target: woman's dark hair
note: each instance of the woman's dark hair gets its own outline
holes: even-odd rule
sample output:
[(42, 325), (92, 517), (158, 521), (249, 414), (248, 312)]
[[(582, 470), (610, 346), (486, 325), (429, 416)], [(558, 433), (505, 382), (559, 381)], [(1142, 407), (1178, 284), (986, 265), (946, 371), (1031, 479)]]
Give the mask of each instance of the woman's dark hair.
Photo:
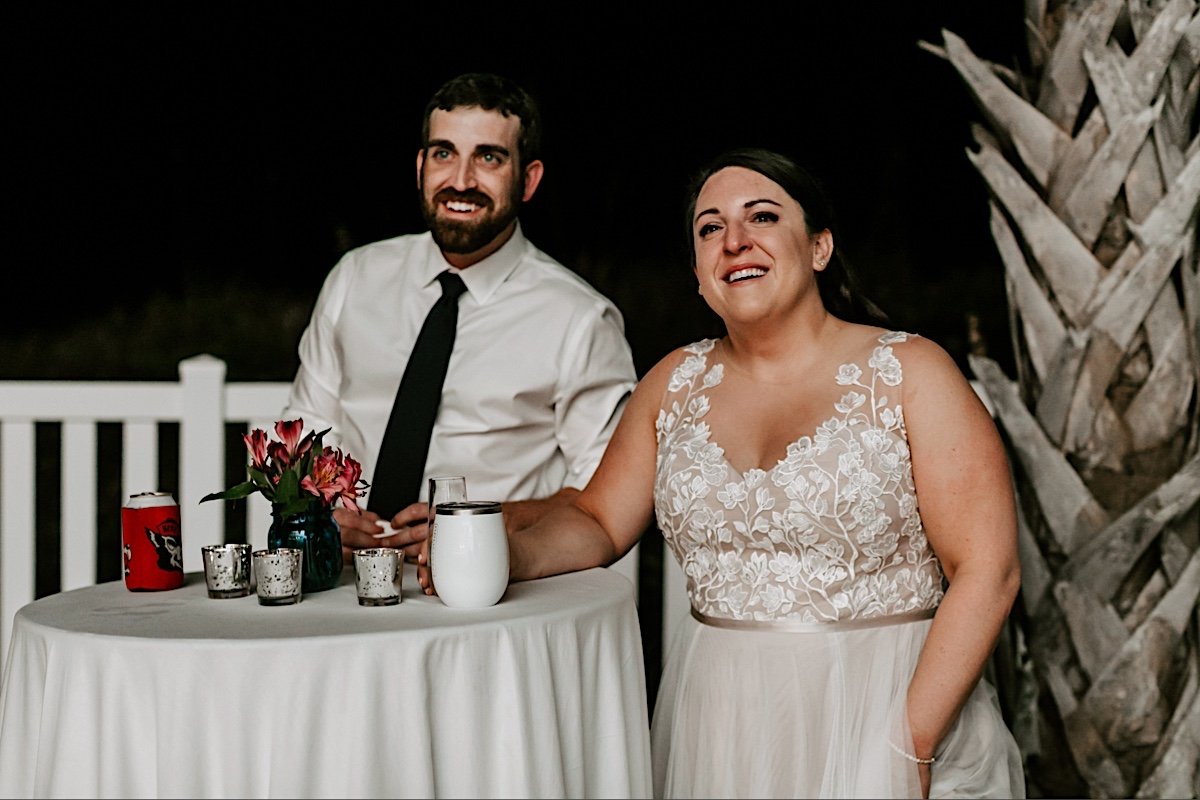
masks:
[(467, 73), (451, 79), (441, 86), (430, 99), (425, 108), (422, 132), (422, 148), (428, 147), (431, 115), (435, 109), (450, 111), (456, 108), (477, 106), (486, 111), (497, 111), (505, 117), (516, 116), (521, 121), (518, 137), (518, 162), (522, 167), (541, 157), (541, 114), (536, 100), (523, 88), (508, 78), (490, 73)]
[(693, 269), (695, 265), (695, 249), (693, 243), (693, 228), (698, 196), (705, 182), (719, 170), (729, 167), (741, 167), (758, 173), (776, 183), (802, 207), (808, 234), (813, 235), (827, 229), (834, 235), (834, 251), (825, 269), (816, 273), (817, 286), (824, 305), (829, 312), (846, 321), (888, 325), (888, 316), (861, 292), (855, 275), (838, 242), (832, 205), (821, 183), (805, 169), (788, 156), (763, 148), (749, 147), (728, 150), (715, 157), (694, 176), (689, 187), (686, 218), (687, 243)]

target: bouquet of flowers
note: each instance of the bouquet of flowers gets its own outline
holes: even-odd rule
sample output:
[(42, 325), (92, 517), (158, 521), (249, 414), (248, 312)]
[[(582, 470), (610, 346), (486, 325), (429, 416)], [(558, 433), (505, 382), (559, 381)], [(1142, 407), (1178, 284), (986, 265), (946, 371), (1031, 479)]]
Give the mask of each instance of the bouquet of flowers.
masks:
[(275, 422), (276, 441), (270, 440), (265, 430), (257, 429), (243, 436), (250, 458), (247, 468), (249, 479), (226, 490), (206, 495), (200, 502), (218, 499), (235, 500), (244, 498), (257, 491), (270, 501), (276, 514), (286, 518), (300, 513), (332, 508), (340, 498), (343, 505), (354, 511), (358, 510), (357, 500), (369, 486), (362, 478), (362, 466), (339, 449), (323, 445), (322, 438), (330, 429), (301, 436), (304, 428), (302, 419)]

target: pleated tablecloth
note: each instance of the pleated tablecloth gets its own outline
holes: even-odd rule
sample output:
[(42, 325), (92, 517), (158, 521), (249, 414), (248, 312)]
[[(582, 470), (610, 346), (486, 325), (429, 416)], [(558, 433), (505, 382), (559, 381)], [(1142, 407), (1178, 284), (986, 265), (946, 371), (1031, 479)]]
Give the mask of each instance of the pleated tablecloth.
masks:
[(651, 787), (648, 719), (640, 634), (631, 583), (616, 572), (600, 569), (511, 585), (498, 605), (480, 610), (451, 609), (419, 592), (414, 566), (405, 565), (403, 603), (389, 607), (358, 606), (351, 569), (345, 570), (339, 586), (284, 607), (262, 607), (255, 597), (209, 600), (201, 573), (189, 574), (182, 589), (131, 593), (120, 580), (42, 598), (17, 611), (0, 691), (0, 797), (239, 797), (650, 797)]

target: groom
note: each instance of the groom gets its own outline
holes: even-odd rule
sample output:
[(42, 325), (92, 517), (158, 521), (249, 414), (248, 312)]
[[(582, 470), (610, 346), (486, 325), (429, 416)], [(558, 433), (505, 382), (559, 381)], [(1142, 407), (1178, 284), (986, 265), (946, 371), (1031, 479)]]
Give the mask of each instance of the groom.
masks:
[[(526, 239), (517, 218), (520, 205), (534, 197), (545, 169), (540, 157), (540, 113), (532, 96), (508, 79), (493, 74), (464, 74), (445, 83), (427, 104), (416, 168), (418, 196), (428, 231), (376, 242), (347, 252), (327, 277), (299, 346), (300, 364), (283, 418), (303, 418), (307, 428), (332, 428), (326, 438), (360, 461), (371, 484), (364, 513), (337, 509), (345, 557), (360, 547), (401, 547), (414, 558), (426, 536), (425, 479), (445, 474), (466, 475), (468, 497), (502, 501), (506, 525), (516, 531), (578, 494), (596, 468), (637, 378), (621, 315), (612, 302)], [(425, 435), (415, 421), (427, 410), (433, 431)], [(411, 401), (408, 397), (432, 388), (431, 400)], [(443, 353), (431, 357), (425, 345), (441, 342)], [(442, 331), (420, 335), (423, 326)], [(440, 394), (435, 382), (445, 370)]]

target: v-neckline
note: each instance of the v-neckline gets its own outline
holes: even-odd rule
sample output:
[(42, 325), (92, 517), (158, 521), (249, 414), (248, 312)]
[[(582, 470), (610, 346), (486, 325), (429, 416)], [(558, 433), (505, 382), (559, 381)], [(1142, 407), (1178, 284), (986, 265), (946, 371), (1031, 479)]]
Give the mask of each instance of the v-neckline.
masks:
[[(721, 458), (725, 465), (744, 478), (749, 473), (756, 470), (762, 472), (766, 475), (771, 475), (788, 459), (787, 455), (777, 460), (775, 464), (767, 470), (757, 466), (746, 470), (741, 470), (729, 460), (726, 454), (726, 450), (719, 442), (715, 442), (712, 437), (712, 430), (710, 426), (706, 439), (707, 443), (715, 445), (721, 452)], [(789, 443), (786, 448), (790, 451), (792, 447), (800, 442), (800, 440), (807, 437), (811, 439), (811, 435), (807, 434)]]
[[(777, 460), (774, 465), (767, 469), (756, 466), (746, 470), (741, 470), (731, 462), (723, 445), (714, 439), (714, 433), (711, 425), (706, 425), (705, 444), (713, 445), (720, 450), (723, 463), (742, 477), (755, 470), (762, 472), (766, 475), (770, 475), (787, 461), (790, 450), (804, 439), (812, 440), (816, 435), (818, 429), (836, 417), (831, 416), (822, 421), (813, 432), (803, 434), (788, 443), (785, 448), (785, 455)], [(726, 366), (724, 361), (717, 361), (714, 354), (716, 342), (713, 347), (701, 356), (705, 359), (705, 368), (700, 375), (705, 375), (718, 366), (722, 366), (722, 378), (711, 386), (706, 388), (710, 390), (721, 383)]]
[[(711, 425), (705, 423), (704, 443), (714, 446), (720, 451), (723, 464), (743, 478), (751, 471), (758, 471), (770, 476), (788, 460), (790, 450), (804, 439), (814, 440), (821, 428), (837, 418), (835, 413), (821, 421), (813, 431), (798, 436), (786, 445), (784, 456), (780, 458), (768, 469), (756, 466), (746, 470), (741, 470), (731, 462), (723, 445), (714, 438), (714, 433)], [(703, 360), (704, 368), (693, 376), (690, 380), (702, 379), (720, 365), (722, 372), (721, 377), (713, 385), (705, 387), (705, 394), (724, 380), (724, 371), (727, 367), (726, 362), (717, 359), (716, 350), (720, 342), (716, 339), (708, 339), (710, 346), (702, 351), (692, 351)], [(874, 347), (889, 345), (896, 341), (903, 341), (909, 334), (889, 329), (875, 339)], [(834, 373), (834, 380), (840, 382), (839, 378), (842, 367), (851, 366), (858, 368), (860, 375), (867, 373), (857, 360), (853, 359), (842, 363)], [(694, 418), (691, 426), (695, 427), (697, 423)], [(836, 399), (833, 404), (836, 412)]]

